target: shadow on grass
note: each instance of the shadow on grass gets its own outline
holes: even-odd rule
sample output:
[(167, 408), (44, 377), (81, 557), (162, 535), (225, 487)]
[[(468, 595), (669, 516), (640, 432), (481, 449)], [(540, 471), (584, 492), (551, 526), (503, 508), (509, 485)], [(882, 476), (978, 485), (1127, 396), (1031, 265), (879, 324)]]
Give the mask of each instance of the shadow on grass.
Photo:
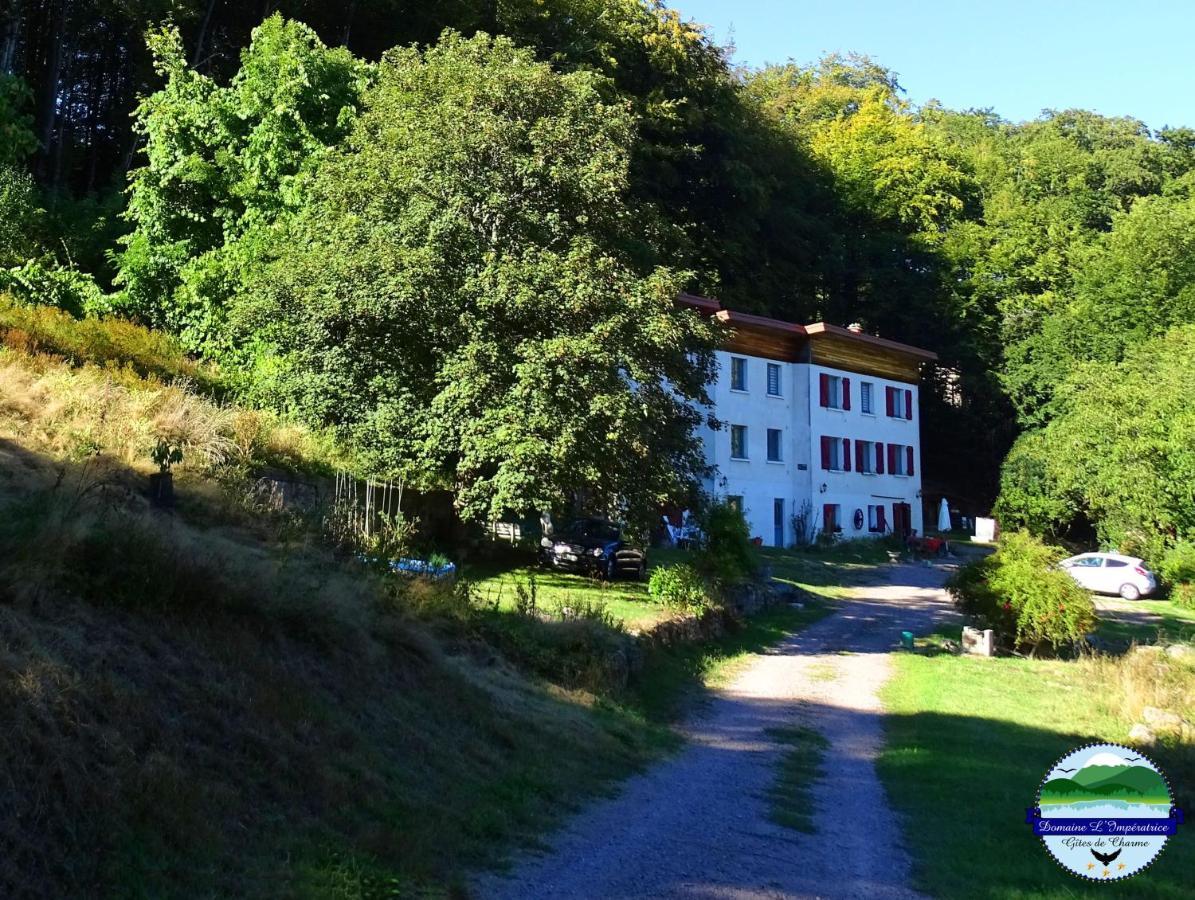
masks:
[[(1088, 884), (1060, 869), (1024, 821), (1024, 809), (1032, 806), (1042, 778), (1058, 757), (1089, 741), (1123, 739), (1119, 734), (1037, 728), (991, 718), (928, 712), (885, 717), (887, 746), (876, 764), (890, 800), (900, 815), (905, 842), (914, 859), (916, 887), (935, 897), (1018, 898), (1065, 898), (1084, 896), (1147, 898), (1191, 897), (1190, 873), (1195, 869), (1195, 840), (1180, 831), (1148, 870), (1120, 884)], [(1178, 803), (1190, 810), (1192, 780), (1192, 749), (1161, 749), (1148, 752), (1181, 792)]]
[(1132, 643), (1144, 644), (1163, 643), (1173, 641), (1190, 641), (1195, 639), (1195, 610), (1182, 609), (1167, 601), (1138, 601), (1131, 605), (1097, 599), (1097, 614), (1101, 621), (1093, 636), (1105, 644), (1107, 650), (1126, 650)]

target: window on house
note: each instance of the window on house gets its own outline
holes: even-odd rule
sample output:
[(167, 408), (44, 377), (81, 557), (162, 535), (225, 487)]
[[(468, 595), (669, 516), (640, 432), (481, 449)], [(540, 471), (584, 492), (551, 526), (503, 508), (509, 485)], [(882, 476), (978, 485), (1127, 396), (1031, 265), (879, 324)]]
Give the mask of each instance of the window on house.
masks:
[(826, 436), (822, 436), (821, 441), (821, 467), (826, 470), (850, 472), (852, 468), (851, 463), (851, 443), (849, 439)]
[(819, 402), (822, 407), (832, 409), (850, 410), (851, 406), (849, 379), (843, 377), (821, 373), (819, 377)]
[(742, 514), (744, 510), (743, 497), (740, 495), (728, 495), (727, 500), (727, 505), (740, 514)]
[(875, 452), (876, 446), (874, 442), (866, 441), (856, 441), (856, 467), (859, 472), (867, 474), (875, 474)]
[(771, 462), (778, 462), (782, 461), (782, 430), (770, 428), (767, 431), (767, 460)]
[(912, 390), (887, 386), (886, 391), (886, 412), (889, 417), (907, 419), (912, 419)]
[(747, 459), (747, 427), (742, 425), (731, 425), (730, 431), (731, 443), (731, 457), (734, 459)]
[(767, 394), (771, 396), (781, 396), (780, 380), (781, 376), (781, 369), (779, 364), (773, 363), (767, 364)]
[(739, 357), (731, 357), (731, 390), (742, 391), (747, 391), (747, 359)]
[(823, 507), (823, 529), (826, 533), (831, 534), (841, 531), (841, 508), (839, 504), (825, 504)]
[(880, 533), (887, 531), (886, 511), (884, 505), (868, 505), (868, 528), (869, 532)]
[(874, 411), (873, 404), (874, 384), (870, 382), (862, 382), (860, 386), (860, 400), (861, 410), (864, 414), (873, 415)]
[(895, 475), (910, 476), (914, 475), (914, 448), (910, 446), (891, 444), (887, 445), (888, 471)]

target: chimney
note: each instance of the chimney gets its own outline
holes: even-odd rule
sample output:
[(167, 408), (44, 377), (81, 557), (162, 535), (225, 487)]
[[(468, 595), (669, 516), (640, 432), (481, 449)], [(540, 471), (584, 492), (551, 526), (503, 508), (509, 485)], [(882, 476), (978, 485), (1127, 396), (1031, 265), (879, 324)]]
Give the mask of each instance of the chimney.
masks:
[(847, 326), (847, 330), (853, 333), (859, 334), (863, 333), (863, 328), (860, 323), (855, 322)]

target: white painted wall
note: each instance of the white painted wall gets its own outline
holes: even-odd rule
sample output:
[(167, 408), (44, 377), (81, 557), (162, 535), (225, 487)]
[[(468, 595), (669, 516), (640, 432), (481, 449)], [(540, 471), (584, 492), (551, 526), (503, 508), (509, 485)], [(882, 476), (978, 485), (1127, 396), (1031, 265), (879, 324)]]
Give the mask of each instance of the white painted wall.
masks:
[[(843, 516), (843, 536), (847, 538), (873, 536), (867, 529), (867, 506), (885, 504), (889, 527), (893, 522), (892, 503), (903, 502), (910, 506), (912, 528), (923, 534), (921, 502), (917, 495), (921, 489), (920, 420), (918, 386), (810, 364), (807, 398), (810, 420), (814, 512), (820, 517), (824, 503), (840, 504)], [(910, 476), (893, 475), (888, 472), (885, 451), (885, 475), (868, 475), (855, 471), (854, 444), (856, 440), (879, 441), (886, 446), (893, 443), (914, 448), (914, 474)], [(821, 469), (820, 440), (822, 435), (851, 439), (852, 472), (834, 472)], [(851, 385), (851, 410), (846, 411), (820, 407), (820, 377), (822, 373), (848, 378)], [(913, 419), (886, 416), (886, 390), (889, 386), (913, 392)], [(862, 413), (861, 384), (865, 381), (873, 384), (873, 415)], [(865, 517), (864, 528), (856, 531), (852, 521), (856, 509), (861, 509)]]
[[(703, 429), (707, 460), (717, 470), (706, 488), (721, 496), (742, 496), (745, 515), (752, 535), (761, 537), (765, 545), (775, 546), (774, 502), (784, 500), (783, 545), (794, 541), (790, 518), (804, 500), (810, 502), (819, 528), (824, 503), (839, 503), (842, 507), (845, 538), (870, 536), (866, 525), (857, 533), (850, 524), (855, 508), (866, 511), (869, 504), (887, 504), (887, 521), (892, 526), (892, 502), (906, 502), (911, 507), (912, 527), (922, 532), (922, 510), (917, 495), (922, 482), (916, 386), (800, 363), (781, 363), (781, 397), (767, 394), (767, 366), (772, 360), (717, 351), (717, 379), (710, 389), (714, 416), (724, 424), (720, 430)], [(823, 471), (820, 467), (820, 437), (824, 434), (853, 440), (860, 439), (914, 446), (915, 474), (911, 477)], [(819, 376), (823, 371), (851, 379), (852, 405), (851, 411), (824, 410), (819, 404)], [(914, 391), (914, 419), (889, 419), (885, 414), (885, 387), (890, 385)], [(747, 426), (748, 459), (731, 459), (731, 425)], [(731, 356), (747, 359), (747, 391), (731, 391)], [(865, 379), (875, 384), (875, 416), (861, 413), (859, 383)], [(767, 428), (782, 429), (782, 462), (767, 461)]]

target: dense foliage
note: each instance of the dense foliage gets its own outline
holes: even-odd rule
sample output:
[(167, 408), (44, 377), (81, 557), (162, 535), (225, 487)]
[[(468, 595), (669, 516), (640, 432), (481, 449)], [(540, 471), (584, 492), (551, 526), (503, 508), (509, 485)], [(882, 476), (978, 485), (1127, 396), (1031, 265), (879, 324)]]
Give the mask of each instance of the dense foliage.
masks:
[(1000, 642), (1007, 647), (1029, 649), (1070, 647), (1082, 641), (1095, 625), (1094, 607), (1090, 594), (1055, 564), (1065, 555), (1060, 549), (1049, 546), (1022, 531), (1005, 533), (995, 553), (960, 569), (949, 584), (949, 590), (960, 609), (983, 626), (994, 630)]
[(709, 589), (705, 580), (699, 571), (689, 563), (653, 567), (648, 585), (648, 592), (653, 600), (679, 610), (688, 611), (701, 611), (709, 601)]
[(238, 301), (233, 320), (245, 342), (257, 341), (255, 391), (314, 423), (337, 427), (371, 470), (453, 487), (459, 508), (469, 519), (558, 507), (582, 491), (597, 508), (614, 509), (622, 501), (630, 518), (645, 522), (666, 499), (680, 494), (701, 475), (703, 460), (692, 439), (710, 370), (711, 327), (673, 304), (684, 277), (668, 268), (641, 264), (648, 236), (636, 237), (652, 216), (626, 198), (632, 121), (625, 105), (602, 100), (603, 78), (584, 72), (560, 75), (508, 40), (446, 35), (435, 48), (397, 51), (383, 59), (349, 140), (329, 155), (314, 177), (309, 203), (266, 249), (273, 259)]
[(698, 515), (700, 538), (694, 557), (694, 563), (700, 573), (718, 589), (740, 582), (756, 573), (757, 557), (751, 545), (750, 532), (740, 507), (721, 499), (712, 499), (703, 506)]
[(999, 512), (1006, 522), (1023, 522), (1038, 531), (1061, 531), (1079, 515), (1096, 523), (1103, 542), (1157, 561), (1174, 541), (1195, 539), (1195, 363), (1195, 326), (1185, 325), (1130, 349), (1122, 361), (1079, 363), (1055, 391), (1055, 415), (1044, 426), (1025, 435), (1014, 448), (1005, 467)]
[[(414, 301), (419, 266), (440, 329), (454, 307), (439, 302), (470, 279), (498, 279), (493, 296), (558, 295), (577, 272), (608, 285), (602, 300), (684, 288), (715, 295), (741, 309), (797, 320), (858, 321), (874, 333), (936, 349), (942, 361), (925, 372), (922, 395), (925, 471), (954, 499), (980, 513), (994, 500), (1005, 453), (1020, 435), (1003, 475), (1005, 524), (1061, 533), (1090, 521), (1108, 541), (1136, 543), (1155, 555), (1189, 532), (1170, 510), (1184, 495), (1171, 463), (1137, 465), (1133, 483), (1074, 488), (1082, 460), (1058, 442), (1078, 427), (1084, 379), (1117, 378), (1132, 352), (1194, 322), (1195, 131), (1066, 109), (1017, 125), (989, 111), (910, 105), (891, 71), (866, 58), (847, 55), (740, 72), (698, 26), (656, 0), (452, 0), (445, 2), (282, 0), (263, 24), (259, 5), (190, 0), (84, 4), (76, 0), (19, 0), (0, 22), (0, 261), (9, 290), (28, 302), (58, 302), (77, 313), (117, 308), (176, 333), (190, 349), (216, 357), (247, 394), (338, 426), (363, 445), (379, 473), (415, 465), (442, 478), (472, 440), (464, 482), (487, 486), (464, 500), (472, 512), (568, 490), (542, 462), (563, 447), (592, 462), (600, 427), (570, 430), (549, 450), (541, 436), (554, 411), (508, 426), (512, 385), (557, 377), (525, 368), (495, 389), (492, 363), (481, 350), (526, 333), (527, 304), (513, 332), (495, 318), (478, 338), (441, 333), (421, 346), (421, 376), (478, 380), (447, 415), (443, 452), (427, 452), (437, 438), (416, 420), (392, 443), (393, 419), (369, 418), (381, 407), (406, 411), (440, 392), (391, 404), (361, 365), (325, 396), (318, 354), (340, 338), (326, 316), (390, 306)], [(506, 38), (589, 103), (604, 119), (567, 106), (543, 122), (577, 140), (561, 171), (531, 143), (535, 123), (505, 121), (501, 103), (546, 83), (544, 74), (512, 86), (532, 70), (491, 66), (464, 80), (482, 101), (461, 122), (504, 125), (495, 133), (461, 134), (447, 118), (466, 96), (423, 86), (406, 94), (426, 106), (400, 109), (402, 126), (381, 127), (402, 95), (403, 68), (423, 72), (425, 55), (483, 33)], [(475, 216), (519, 207), (521, 178), (562, 188), (571, 176), (582, 189), (553, 199), (543, 223), (502, 223), (494, 257), (480, 238), (453, 245)], [(410, 179), (399, 178), (365, 142), (377, 134), (398, 151), (409, 136), (423, 135), (428, 149), (412, 163), (437, 184), (422, 221)], [(496, 477), (496, 442), (458, 427), (466, 414), (509, 441), (534, 486)], [(560, 339), (605, 318), (612, 306), (598, 302), (551, 333)], [(581, 354), (599, 353), (616, 368), (614, 324)], [(508, 150), (521, 169), (453, 155)], [(1115, 459), (1141, 452), (1141, 443), (1114, 428)], [(1117, 508), (1150, 490), (1160, 510)], [(626, 486), (623, 472), (598, 490), (608, 495)], [(578, 157), (604, 142), (611, 148), (579, 166)], [(391, 374), (398, 358), (387, 352), (378, 371)], [(667, 338), (653, 331), (647, 357)], [(341, 268), (319, 266), (343, 250)], [(593, 390), (573, 379), (560, 390)], [(296, 270), (318, 277), (298, 286)]]

